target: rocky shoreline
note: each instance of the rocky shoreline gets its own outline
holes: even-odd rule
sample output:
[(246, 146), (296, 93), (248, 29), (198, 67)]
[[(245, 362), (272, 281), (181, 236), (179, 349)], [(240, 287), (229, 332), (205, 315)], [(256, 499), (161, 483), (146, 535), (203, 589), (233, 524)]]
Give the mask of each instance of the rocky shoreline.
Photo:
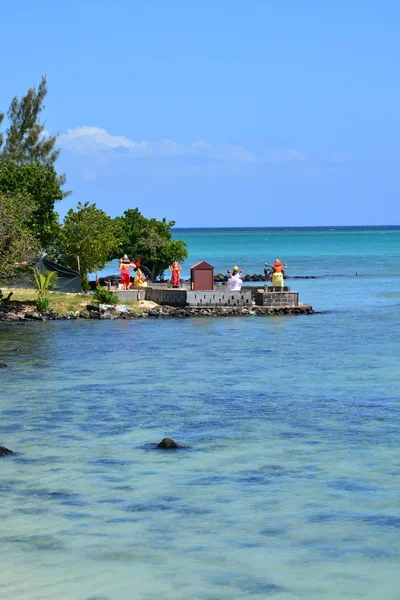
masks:
[(67, 320), (86, 319), (109, 320), (141, 318), (173, 318), (206, 317), (249, 316), (265, 316), (311, 314), (315, 313), (311, 306), (304, 304), (294, 307), (280, 307), (275, 308), (258, 306), (244, 307), (173, 307), (169, 306), (139, 307), (136, 312), (126, 307), (95, 305), (88, 304), (84, 310), (76, 311), (69, 311), (64, 314), (60, 314), (51, 309), (47, 312), (41, 313), (31, 307), (22, 306), (14, 302), (0, 304), (0, 322), (22, 322)]

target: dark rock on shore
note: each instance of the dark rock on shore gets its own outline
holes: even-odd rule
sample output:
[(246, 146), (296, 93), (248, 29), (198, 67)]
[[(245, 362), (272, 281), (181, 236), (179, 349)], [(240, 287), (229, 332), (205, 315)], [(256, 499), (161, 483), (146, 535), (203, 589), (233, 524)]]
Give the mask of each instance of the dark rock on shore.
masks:
[(157, 448), (164, 449), (176, 449), (181, 447), (172, 439), (170, 438), (164, 438), (162, 441), (157, 444)]
[(296, 307), (264, 307), (260, 306), (244, 307), (200, 307), (182, 307), (178, 308), (167, 306), (158, 306), (143, 312), (139, 317), (162, 318), (176, 318), (199, 317), (216, 317), (239, 316), (262, 316), (285, 315), (313, 314), (314, 312), (311, 306), (303, 304)]
[(14, 452), (10, 450), (3, 446), (0, 446), (0, 456), (3, 456), (8, 455), (13, 453)]
[(42, 315), (36, 311), (27, 311), (25, 314), (25, 318), (28, 319), (42, 320)]

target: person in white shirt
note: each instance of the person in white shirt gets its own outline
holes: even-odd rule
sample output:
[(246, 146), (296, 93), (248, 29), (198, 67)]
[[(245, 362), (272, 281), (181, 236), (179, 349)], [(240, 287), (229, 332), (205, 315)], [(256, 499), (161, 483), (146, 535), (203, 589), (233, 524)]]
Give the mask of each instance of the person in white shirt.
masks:
[(238, 267), (234, 266), (232, 271), (234, 272), (232, 274), (230, 270), (227, 271), (229, 278), (228, 277), (227, 287), (228, 291), (240, 291), (242, 286), (243, 280), (242, 282), (241, 276), (242, 278), (242, 270), (239, 271)]

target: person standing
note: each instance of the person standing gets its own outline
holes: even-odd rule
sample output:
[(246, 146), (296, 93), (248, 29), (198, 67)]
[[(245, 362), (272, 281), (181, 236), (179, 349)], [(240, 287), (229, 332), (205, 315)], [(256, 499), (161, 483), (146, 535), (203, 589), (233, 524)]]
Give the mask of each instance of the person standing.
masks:
[(130, 269), (131, 267), (135, 268), (136, 267), (135, 263), (132, 263), (129, 259), (125, 253), (123, 258), (119, 260), (119, 265), (118, 269), (121, 274), (120, 278), (120, 282), (124, 290), (129, 289), (130, 283)]
[(272, 268), (272, 276), (271, 280), (273, 286), (282, 287), (284, 286), (284, 271), (287, 265), (285, 264), (283, 265), (279, 259), (280, 258), (277, 258)]
[(227, 287), (228, 291), (240, 291), (242, 286), (243, 281), (242, 280), (242, 270), (239, 271), (239, 267), (235, 266), (234, 265), (232, 274), (230, 270), (227, 271), (229, 278), (228, 277)]
[(171, 284), (173, 288), (179, 288), (180, 284), (180, 274), (181, 268), (180, 264), (176, 261), (174, 261), (169, 268), (171, 272)]

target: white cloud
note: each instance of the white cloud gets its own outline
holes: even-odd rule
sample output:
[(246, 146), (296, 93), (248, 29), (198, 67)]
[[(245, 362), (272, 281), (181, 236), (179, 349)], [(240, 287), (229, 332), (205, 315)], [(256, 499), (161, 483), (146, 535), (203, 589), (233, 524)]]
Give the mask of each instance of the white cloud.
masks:
[(294, 162), (302, 161), (306, 160), (306, 155), (297, 151), (291, 150), (286, 150), (274, 149), (276, 150), (271, 150), (266, 153), (265, 158), (265, 162), (291, 162), (296, 161)]
[(228, 144), (210, 144), (203, 140), (195, 141), (188, 144), (183, 144), (167, 139), (163, 139), (156, 141), (149, 141), (135, 142), (124, 136), (116, 136), (101, 128), (90, 126), (82, 126), (74, 129), (70, 129), (64, 134), (60, 135), (58, 140), (61, 147), (76, 155), (85, 156), (100, 156), (113, 158), (126, 157), (131, 158), (162, 157), (166, 158), (183, 157), (194, 157), (215, 162), (246, 163), (282, 162), (295, 161), (301, 161), (306, 159), (305, 155), (292, 150), (273, 150), (263, 154), (257, 154), (240, 145)]

